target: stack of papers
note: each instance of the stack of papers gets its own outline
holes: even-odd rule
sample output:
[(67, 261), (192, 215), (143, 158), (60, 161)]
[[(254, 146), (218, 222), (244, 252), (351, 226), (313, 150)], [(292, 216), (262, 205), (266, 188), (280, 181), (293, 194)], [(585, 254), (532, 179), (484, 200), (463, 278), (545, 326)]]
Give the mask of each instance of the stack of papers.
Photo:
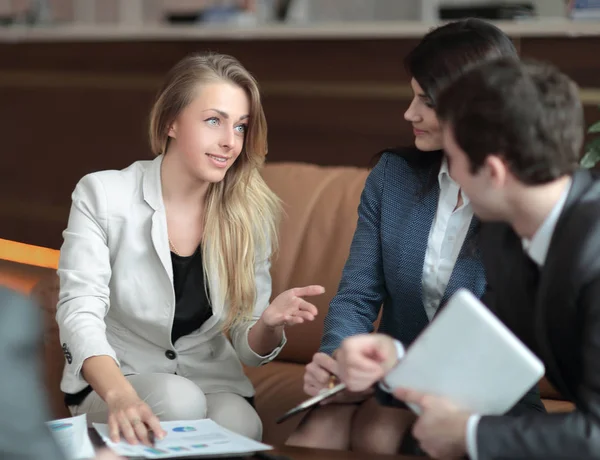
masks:
[(92, 459), (95, 455), (94, 449), (88, 434), (87, 420), (85, 414), (79, 416), (51, 421), (46, 423), (52, 435), (67, 459), (72, 460)]
[(123, 439), (117, 443), (112, 442), (109, 437), (108, 425), (93, 423), (94, 427), (108, 447), (119, 455), (130, 457), (138, 457), (156, 459), (193, 456), (198, 457), (202, 456), (239, 455), (245, 455), (271, 449), (271, 447), (225, 429), (210, 419), (201, 419), (203, 420), (160, 422), (167, 435), (161, 440), (157, 440), (154, 447), (143, 445), (130, 445)]

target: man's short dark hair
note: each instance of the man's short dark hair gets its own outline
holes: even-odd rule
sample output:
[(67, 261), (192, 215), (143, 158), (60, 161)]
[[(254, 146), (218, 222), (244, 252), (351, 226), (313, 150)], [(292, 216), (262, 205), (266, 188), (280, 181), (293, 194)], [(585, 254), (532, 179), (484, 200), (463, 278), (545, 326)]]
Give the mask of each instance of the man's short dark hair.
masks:
[(576, 84), (551, 64), (533, 61), (520, 61), (510, 58), (499, 58), (477, 66), (455, 81), (440, 94), (437, 109), (439, 119), (451, 127), (457, 144), (465, 151), (470, 161), (472, 172), (479, 170), (489, 154), (501, 154), (513, 174), (522, 182), (530, 185), (546, 183), (566, 174), (571, 174), (578, 167), (584, 133), (583, 111)]

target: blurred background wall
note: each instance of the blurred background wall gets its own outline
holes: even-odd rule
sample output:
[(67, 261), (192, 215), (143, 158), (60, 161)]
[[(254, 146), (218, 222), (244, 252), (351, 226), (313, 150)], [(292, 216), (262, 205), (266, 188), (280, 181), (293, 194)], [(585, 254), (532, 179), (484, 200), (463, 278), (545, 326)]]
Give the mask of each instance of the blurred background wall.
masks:
[[(441, 5), (486, 5), (501, 4), (506, 5), (531, 4), (535, 9), (538, 17), (564, 17), (565, 0), (532, 0), (525, 2), (518, 0), (506, 0), (500, 2), (496, 0), (355, 0), (299, 0), (291, 9), (304, 10), (309, 21), (323, 21), (353, 20), (357, 21), (374, 20), (412, 20), (435, 19), (435, 10)], [(93, 10), (99, 23), (117, 21), (121, 0), (48, 0), (47, 3), (51, 8), (54, 21), (72, 21), (77, 11)], [(204, 8), (220, 4), (234, 4), (236, 0), (227, 1), (217, 0), (142, 0), (145, 22), (159, 21), (165, 12), (197, 11)], [(36, 1), (32, 0), (0, 0), (0, 15), (17, 11), (26, 11)], [(423, 17), (423, 12), (432, 15), (426, 18)], [(266, 0), (269, 5), (277, 1)], [(259, 4), (263, 1), (245, 2)], [(125, 0), (129, 2), (135, 2), (138, 0)]]
[[(29, 0), (0, 0), (0, 180), (0, 239), (58, 249), (66, 223), (73, 187), (84, 174), (97, 170), (123, 168), (135, 160), (151, 158), (146, 135), (149, 109), (165, 72), (182, 57), (191, 52), (212, 51), (233, 54), (259, 79), (269, 126), (269, 162), (296, 161), (327, 165), (371, 166), (374, 154), (388, 147), (412, 144), (411, 127), (402, 119), (412, 94), (401, 62), (409, 49), (439, 20), (439, 6), (491, 6), (497, 15), (526, 3), (527, 8), (497, 23), (510, 34), (524, 56), (552, 61), (580, 84), (588, 123), (599, 118), (600, 23), (593, 20), (574, 22), (565, 17), (565, 1), (543, 0), (520, 2), (385, 0), (246, 1), (142, 0), (51, 0), (44, 2)], [(7, 247), (0, 243), (0, 259), (6, 258)], [(286, 6), (285, 20), (276, 18)]]

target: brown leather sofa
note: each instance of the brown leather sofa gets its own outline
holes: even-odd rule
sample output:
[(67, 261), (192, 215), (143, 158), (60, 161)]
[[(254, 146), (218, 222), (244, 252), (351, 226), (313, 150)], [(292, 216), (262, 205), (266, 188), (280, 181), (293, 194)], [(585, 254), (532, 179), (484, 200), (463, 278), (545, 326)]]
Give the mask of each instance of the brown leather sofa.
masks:
[[(277, 163), (266, 166), (263, 177), (284, 202), (286, 213), (280, 229), (280, 249), (272, 267), (273, 293), (277, 294), (291, 287), (313, 284), (320, 284), (326, 287), (326, 294), (312, 299), (319, 310), (318, 318), (313, 322), (288, 329), (288, 343), (275, 362), (262, 367), (246, 369), (256, 388), (256, 405), (264, 425), (264, 442), (281, 445), (297, 424), (297, 419), (293, 418), (278, 426), (273, 420), (306, 397), (302, 390), (302, 379), (304, 368), (318, 348), (324, 319), (331, 299), (336, 291), (356, 224), (358, 202), (368, 171), (364, 169), (347, 167), (321, 167), (313, 165), (293, 163)], [(54, 317), (58, 288), (56, 275), (40, 280), (32, 291), (43, 307), (45, 318), (44, 356), (47, 385), (55, 417), (68, 416), (59, 387), (63, 364), (63, 358)], [(564, 400), (543, 380), (541, 391), (549, 411), (564, 411), (572, 409), (572, 404)]]

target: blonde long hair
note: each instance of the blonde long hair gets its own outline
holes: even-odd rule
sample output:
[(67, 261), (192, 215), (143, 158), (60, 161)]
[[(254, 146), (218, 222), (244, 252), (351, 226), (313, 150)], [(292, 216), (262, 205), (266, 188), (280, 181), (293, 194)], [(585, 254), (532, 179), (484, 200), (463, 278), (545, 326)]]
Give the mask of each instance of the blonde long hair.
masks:
[(168, 129), (184, 108), (191, 103), (198, 86), (217, 81), (229, 82), (238, 86), (244, 90), (250, 101), (249, 121), (241, 154), (227, 172), (223, 181), (210, 184), (206, 197), (202, 248), (205, 278), (207, 272), (218, 273), (220, 295), (230, 307), (223, 326), (224, 331), (251, 318), (256, 298), (255, 263), (267, 260), (277, 248), (277, 227), (281, 211), (281, 201), (267, 186), (259, 173), (267, 153), (267, 126), (256, 81), (246, 69), (232, 56), (211, 53), (190, 55), (177, 63), (168, 74), (165, 82), (158, 95), (150, 116), (150, 141), (152, 150), (155, 155), (165, 154), (169, 143)]

